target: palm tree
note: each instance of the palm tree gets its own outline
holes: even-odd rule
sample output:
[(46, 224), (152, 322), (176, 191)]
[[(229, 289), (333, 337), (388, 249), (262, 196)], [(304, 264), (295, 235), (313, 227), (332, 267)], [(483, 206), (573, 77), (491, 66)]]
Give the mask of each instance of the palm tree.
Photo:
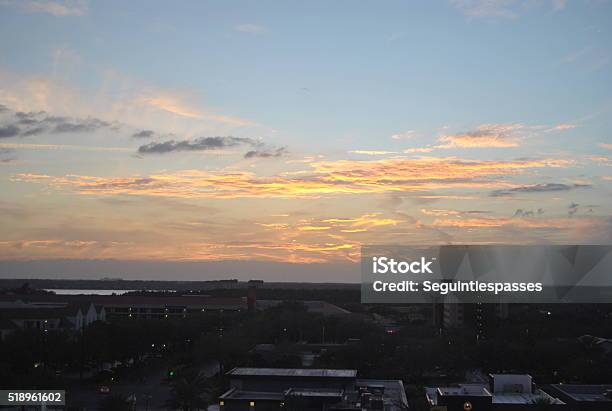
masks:
[(167, 404), (170, 407), (184, 411), (190, 411), (203, 409), (207, 409), (209, 402), (210, 383), (202, 371), (192, 370), (182, 372), (172, 385), (170, 395)]

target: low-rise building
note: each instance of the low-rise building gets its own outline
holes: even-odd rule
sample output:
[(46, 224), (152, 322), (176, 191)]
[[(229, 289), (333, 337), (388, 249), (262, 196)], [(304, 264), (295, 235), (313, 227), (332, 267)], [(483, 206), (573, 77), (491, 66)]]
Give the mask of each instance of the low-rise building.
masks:
[(357, 370), (345, 369), (310, 369), (288, 368), (235, 368), (227, 373), (230, 381), (230, 389), (219, 397), (219, 405), (222, 411), (261, 410), (339, 410), (383, 410), (392, 411), (409, 409), (403, 384), (400, 380), (379, 380), (357, 379)]
[(55, 302), (26, 302), (17, 300), (0, 302), (0, 338), (4, 338), (11, 333), (19, 329), (36, 329), (44, 332), (64, 330), (79, 331), (96, 321), (104, 321), (106, 316), (104, 307), (84, 302), (77, 303)]
[[(325, 316), (345, 316), (353, 314), (350, 311), (329, 302), (320, 300), (302, 300), (298, 302), (303, 304), (306, 310), (311, 313), (321, 314)], [(257, 299), (257, 309), (265, 309), (275, 307), (280, 305), (285, 301), (281, 300), (261, 300)]]
[[(111, 320), (134, 318), (141, 319), (182, 319), (204, 312), (238, 312), (247, 309), (247, 297), (220, 297), (193, 294), (181, 295), (172, 292), (170, 295), (72, 295), (40, 294), (27, 296), (5, 295), (0, 295), (0, 302), (12, 302), (20, 300), (26, 303), (41, 306), (73, 304), (93, 304), (97, 314), (92, 311), (83, 312), (83, 314), (92, 318), (96, 315)], [(326, 316), (334, 316), (351, 314), (350, 312), (342, 308), (324, 301), (301, 301), (309, 312), (322, 314)], [(253, 303), (253, 308), (264, 309), (282, 304), (283, 300), (261, 300)], [(103, 307), (105, 312), (100, 312)]]
[(485, 386), (478, 384), (460, 384), (456, 386), (447, 387), (427, 388), (426, 393), (427, 399), (432, 409), (451, 411), (466, 411), (466, 408), (476, 410), (488, 411), (492, 409), (492, 395)]
[(552, 395), (558, 397), (568, 404), (570, 411), (607, 411), (612, 410), (612, 385), (592, 385), (570, 384), (553, 384), (544, 388)]
[[(242, 298), (221, 298), (202, 295), (171, 295), (167, 296), (145, 295), (63, 295), (45, 294), (24, 297), (10, 296), (2, 296), (3, 301), (15, 301), (20, 300), (28, 304), (42, 307), (72, 305), (83, 307), (83, 315), (87, 317), (86, 323), (89, 323), (95, 319), (104, 319), (112, 320), (134, 318), (143, 319), (175, 319), (186, 318), (191, 315), (209, 311), (239, 311), (246, 308), (246, 300)], [(88, 305), (93, 304), (93, 309)]]
[(426, 388), (426, 396), (432, 410), (441, 411), (508, 411), (535, 410), (540, 409), (544, 406), (551, 410), (567, 410), (565, 402), (539, 388), (534, 384), (530, 375), (524, 374), (491, 374), (489, 384), (461, 384), (449, 387)]

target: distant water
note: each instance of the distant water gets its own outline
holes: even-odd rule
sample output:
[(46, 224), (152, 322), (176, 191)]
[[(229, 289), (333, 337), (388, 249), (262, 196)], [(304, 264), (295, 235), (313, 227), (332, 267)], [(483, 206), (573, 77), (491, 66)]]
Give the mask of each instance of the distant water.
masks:
[(59, 295), (77, 295), (81, 294), (90, 295), (110, 295), (114, 294), (119, 295), (127, 293), (133, 291), (138, 291), (136, 290), (114, 289), (46, 289), (46, 291), (51, 291)]

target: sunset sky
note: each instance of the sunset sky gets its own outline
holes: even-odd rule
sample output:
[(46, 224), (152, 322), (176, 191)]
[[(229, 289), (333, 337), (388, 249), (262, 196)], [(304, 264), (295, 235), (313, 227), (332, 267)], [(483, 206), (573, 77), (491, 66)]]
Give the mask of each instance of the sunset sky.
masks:
[[(16, 260), (91, 260), (205, 262), (201, 277), (185, 273), (185, 278), (250, 277), (249, 266), (266, 267), (267, 279), (300, 281), (309, 266), (320, 271), (317, 279), (344, 280), (348, 277), (321, 268), (358, 261), (361, 244), (573, 243), (610, 244), (612, 238), (612, 0), (300, 1), (221, 1), (167, 2), (0, 0), (0, 261), (0, 276), (10, 276)], [(226, 273), (216, 261), (239, 262)]]

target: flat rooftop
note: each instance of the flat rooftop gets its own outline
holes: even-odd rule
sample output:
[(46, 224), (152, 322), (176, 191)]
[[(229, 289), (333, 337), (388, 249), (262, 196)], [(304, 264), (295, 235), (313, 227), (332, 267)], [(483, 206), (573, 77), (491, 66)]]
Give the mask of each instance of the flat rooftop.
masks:
[(606, 392), (612, 391), (612, 385), (590, 385), (568, 384), (554, 384), (550, 386), (576, 401), (583, 402), (608, 402), (612, 403), (612, 399), (606, 396)]
[(229, 371), (226, 375), (233, 376), (243, 376), (248, 377), (252, 376), (261, 377), (290, 377), (294, 378), (298, 377), (305, 378), (355, 378), (357, 374), (357, 370), (351, 369), (312, 369), (290, 368), (256, 368), (238, 367)]
[(408, 409), (408, 402), (405, 391), (405, 388), (401, 380), (391, 380), (369, 379), (357, 379), (355, 386), (384, 387), (384, 392), (383, 399), (385, 406), (385, 410), (389, 411), (404, 410)]
[(548, 400), (552, 404), (564, 404), (564, 402), (556, 398), (551, 396), (540, 390), (539, 390), (534, 393), (499, 393), (494, 394), (492, 400), (493, 404), (531, 404), (535, 402), (539, 399), (544, 399)]
[(492, 393), (482, 384), (459, 384), (459, 385), (447, 387), (426, 387), (426, 396), (431, 405), (438, 405), (440, 398), (444, 396), (474, 396), (491, 397), (492, 404), (531, 404), (540, 399), (544, 399), (553, 404), (565, 404), (564, 402), (539, 389), (532, 392), (496, 392)]
[(490, 397), (491, 393), (481, 384), (461, 384), (457, 386), (443, 387), (438, 388), (439, 394), (446, 396), (477, 396)]
[(251, 391), (245, 391), (232, 388), (220, 396), (219, 395), (219, 400), (249, 400), (255, 401), (259, 400), (278, 401), (282, 401), (284, 397), (282, 392), (273, 392)]
[(285, 396), (297, 396), (308, 397), (331, 398), (338, 398), (342, 397), (343, 391), (341, 390), (324, 389), (308, 388), (291, 388), (284, 392)]

